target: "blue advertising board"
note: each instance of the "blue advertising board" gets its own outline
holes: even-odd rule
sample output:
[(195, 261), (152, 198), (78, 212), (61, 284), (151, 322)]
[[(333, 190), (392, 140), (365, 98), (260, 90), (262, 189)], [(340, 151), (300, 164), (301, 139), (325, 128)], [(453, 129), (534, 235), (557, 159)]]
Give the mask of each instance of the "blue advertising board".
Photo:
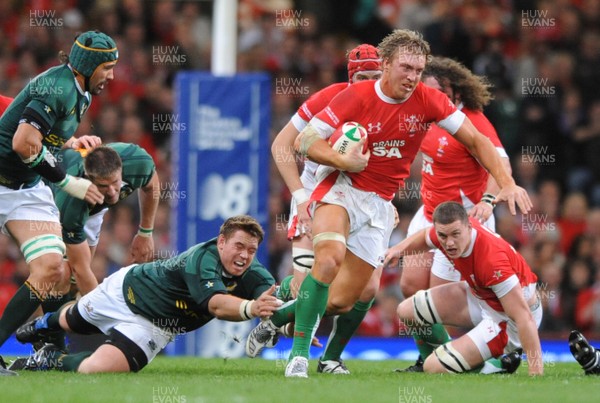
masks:
[[(268, 264), (268, 186), (270, 158), (270, 77), (264, 73), (240, 74), (229, 77), (217, 77), (205, 72), (180, 72), (176, 77), (174, 120), (180, 123), (173, 127), (172, 158), (173, 178), (180, 193), (187, 197), (173, 198), (171, 226), (172, 243), (175, 250), (181, 252), (199, 242), (203, 242), (218, 235), (221, 224), (229, 217), (241, 214), (248, 214), (256, 218), (265, 230), (266, 236), (256, 256), (264, 264)], [(219, 356), (238, 344), (220, 336), (239, 332), (245, 335), (251, 328), (249, 323), (235, 324), (214, 320), (193, 334), (180, 336), (168, 348), (168, 353), (207, 356)], [(244, 353), (237, 348), (233, 353), (237, 356)]]
[[(174, 127), (173, 136), (172, 156), (173, 178), (187, 197), (174, 199), (172, 225), (173, 246), (180, 252), (195, 244), (216, 236), (223, 221), (232, 216), (240, 214), (249, 214), (257, 219), (268, 230), (268, 182), (270, 158), (269, 130), (270, 124), (270, 81), (268, 75), (260, 73), (244, 74), (228, 77), (216, 77), (206, 72), (180, 72), (175, 78), (175, 112), (177, 121), (181, 123)], [(261, 262), (267, 262), (266, 239), (259, 251), (258, 257)]]

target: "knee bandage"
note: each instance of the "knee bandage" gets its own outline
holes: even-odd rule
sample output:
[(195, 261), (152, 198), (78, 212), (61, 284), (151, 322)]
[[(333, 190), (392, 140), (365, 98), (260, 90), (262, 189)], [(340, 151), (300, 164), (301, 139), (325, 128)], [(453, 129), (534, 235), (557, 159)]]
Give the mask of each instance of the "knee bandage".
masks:
[(28, 240), (21, 245), (21, 250), (28, 264), (33, 260), (43, 255), (52, 253), (55, 254), (59, 254), (62, 256), (65, 254), (66, 250), (65, 244), (59, 236), (52, 234), (46, 234), (37, 236)]
[(455, 373), (460, 373), (465, 372), (471, 369), (470, 365), (467, 362), (460, 352), (453, 347), (450, 342), (440, 346), (434, 350), (434, 354), (442, 365), (448, 372)]
[(311, 250), (302, 248), (292, 247), (293, 269), (303, 273), (309, 273), (311, 270), (314, 263), (314, 252)]
[(429, 290), (420, 290), (414, 295), (413, 300), (414, 313), (416, 321), (421, 325), (431, 325), (442, 322), (433, 302), (431, 295)]
[(320, 242), (325, 241), (337, 241), (342, 243), (346, 246), (346, 237), (341, 234), (333, 232), (323, 232), (313, 236), (313, 246)]

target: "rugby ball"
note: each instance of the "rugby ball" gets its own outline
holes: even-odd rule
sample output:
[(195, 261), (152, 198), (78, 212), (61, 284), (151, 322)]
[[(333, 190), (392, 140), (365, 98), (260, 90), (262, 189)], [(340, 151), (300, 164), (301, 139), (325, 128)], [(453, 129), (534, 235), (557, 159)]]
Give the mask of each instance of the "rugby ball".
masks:
[[(366, 138), (368, 135), (367, 131), (364, 126), (356, 122), (345, 122), (341, 127), (338, 127), (329, 139), (329, 143), (333, 149), (337, 151), (341, 154), (345, 154), (355, 147), (357, 147), (361, 138)], [(368, 143), (364, 142), (362, 152), (365, 153), (368, 148)]]

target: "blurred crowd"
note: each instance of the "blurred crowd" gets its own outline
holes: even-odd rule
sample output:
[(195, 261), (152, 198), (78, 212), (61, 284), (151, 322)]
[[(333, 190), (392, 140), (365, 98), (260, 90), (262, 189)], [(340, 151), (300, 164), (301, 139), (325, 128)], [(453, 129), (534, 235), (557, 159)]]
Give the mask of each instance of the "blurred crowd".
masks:
[[(484, 111), (495, 126), (511, 158), (513, 172), (518, 184), (529, 190), (536, 210), (525, 216), (511, 216), (503, 205), (496, 208), (497, 231), (525, 256), (539, 278), (539, 288), (546, 313), (541, 330), (557, 337), (574, 327), (600, 334), (600, 158), (600, 41), (600, 0), (497, 1), (393, 0), (352, 0), (344, 2), (305, 0), (239, 0), (238, 72), (267, 71), (272, 75), (272, 139), (309, 95), (333, 82), (346, 81), (345, 51), (364, 41), (375, 45), (394, 28), (419, 29), (430, 43), (434, 54), (454, 58), (493, 82), (495, 99)], [(58, 50), (69, 50), (76, 33), (97, 28), (116, 39), (120, 52), (114, 80), (94, 101), (78, 133), (100, 135), (104, 142), (119, 141), (132, 142), (142, 146), (155, 158), (163, 189), (170, 189), (170, 133), (152, 122), (173, 112), (173, 78), (177, 71), (187, 69), (210, 70), (212, 1), (74, 0), (7, 0), (0, 2), (0, 95), (15, 96), (36, 74), (58, 63)], [(137, 200), (133, 196), (108, 214), (93, 265), (99, 279), (122, 266), (138, 222)], [(278, 280), (291, 272), (290, 246), (284, 228), (291, 197), (273, 164), (270, 174), (270, 229), (268, 266)], [(401, 299), (397, 270), (385, 270), (377, 303), (364, 321), (361, 331), (364, 335), (398, 336), (395, 308)], [(28, 273), (19, 252), (9, 238), (0, 235), (0, 310)], [(395, 202), (402, 220), (391, 242), (401, 241), (414, 211), (419, 207), (420, 162), (417, 157), (411, 177)], [(157, 258), (170, 257), (170, 198), (162, 197), (154, 231)]]

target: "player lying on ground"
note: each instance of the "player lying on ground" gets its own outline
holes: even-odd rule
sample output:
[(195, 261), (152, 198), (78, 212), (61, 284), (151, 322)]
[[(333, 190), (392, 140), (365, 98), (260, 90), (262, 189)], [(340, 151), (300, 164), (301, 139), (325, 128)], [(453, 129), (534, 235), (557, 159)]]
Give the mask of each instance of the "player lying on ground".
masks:
[(522, 256), (516, 252), (512, 246), (473, 218), (469, 218), (463, 206), (455, 202), (444, 202), (435, 209), (432, 219), (433, 227), (423, 229), (388, 250), (386, 256), (385, 263), (396, 263), (404, 254), (424, 251), (434, 247), (440, 249), (460, 273), (462, 281), (434, 287), (428, 290), (420, 290), (412, 297), (402, 302), (398, 308), (399, 319), (411, 330), (424, 334), (435, 324), (440, 324), (472, 328), (467, 334), (424, 353), (424, 371), (429, 373), (464, 372), (478, 368), (488, 359), (516, 351), (522, 347), (527, 355), (530, 375), (543, 375), (543, 366), (540, 342), (537, 330), (542, 317), (542, 309), (536, 290), (537, 277), (531, 270)]
[(81, 334), (105, 333), (109, 339), (95, 351), (65, 354), (52, 344), (47, 344), (31, 356), (25, 369), (38, 370), (54, 369), (84, 373), (117, 372), (137, 372), (149, 363), (176, 335), (197, 329), (216, 317), (223, 320), (240, 321), (269, 316), (282, 304), (272, 295), (275, 289), (273, 277), (255, 257), (257, 249), (264, 236), (263, 230), (256, 220), (248, 216), (238, 216), (227, 219), (222, 226), (218, 237), (192, 247), (176, 257), (166, 260), (128, 266), (108, 277), (95, 289), (81, 298), (76, 304), (67, 304), (55, 313), (49, 313), (17, 329), (17, 339), (22, 342), (35, 342), (60, 329)]

